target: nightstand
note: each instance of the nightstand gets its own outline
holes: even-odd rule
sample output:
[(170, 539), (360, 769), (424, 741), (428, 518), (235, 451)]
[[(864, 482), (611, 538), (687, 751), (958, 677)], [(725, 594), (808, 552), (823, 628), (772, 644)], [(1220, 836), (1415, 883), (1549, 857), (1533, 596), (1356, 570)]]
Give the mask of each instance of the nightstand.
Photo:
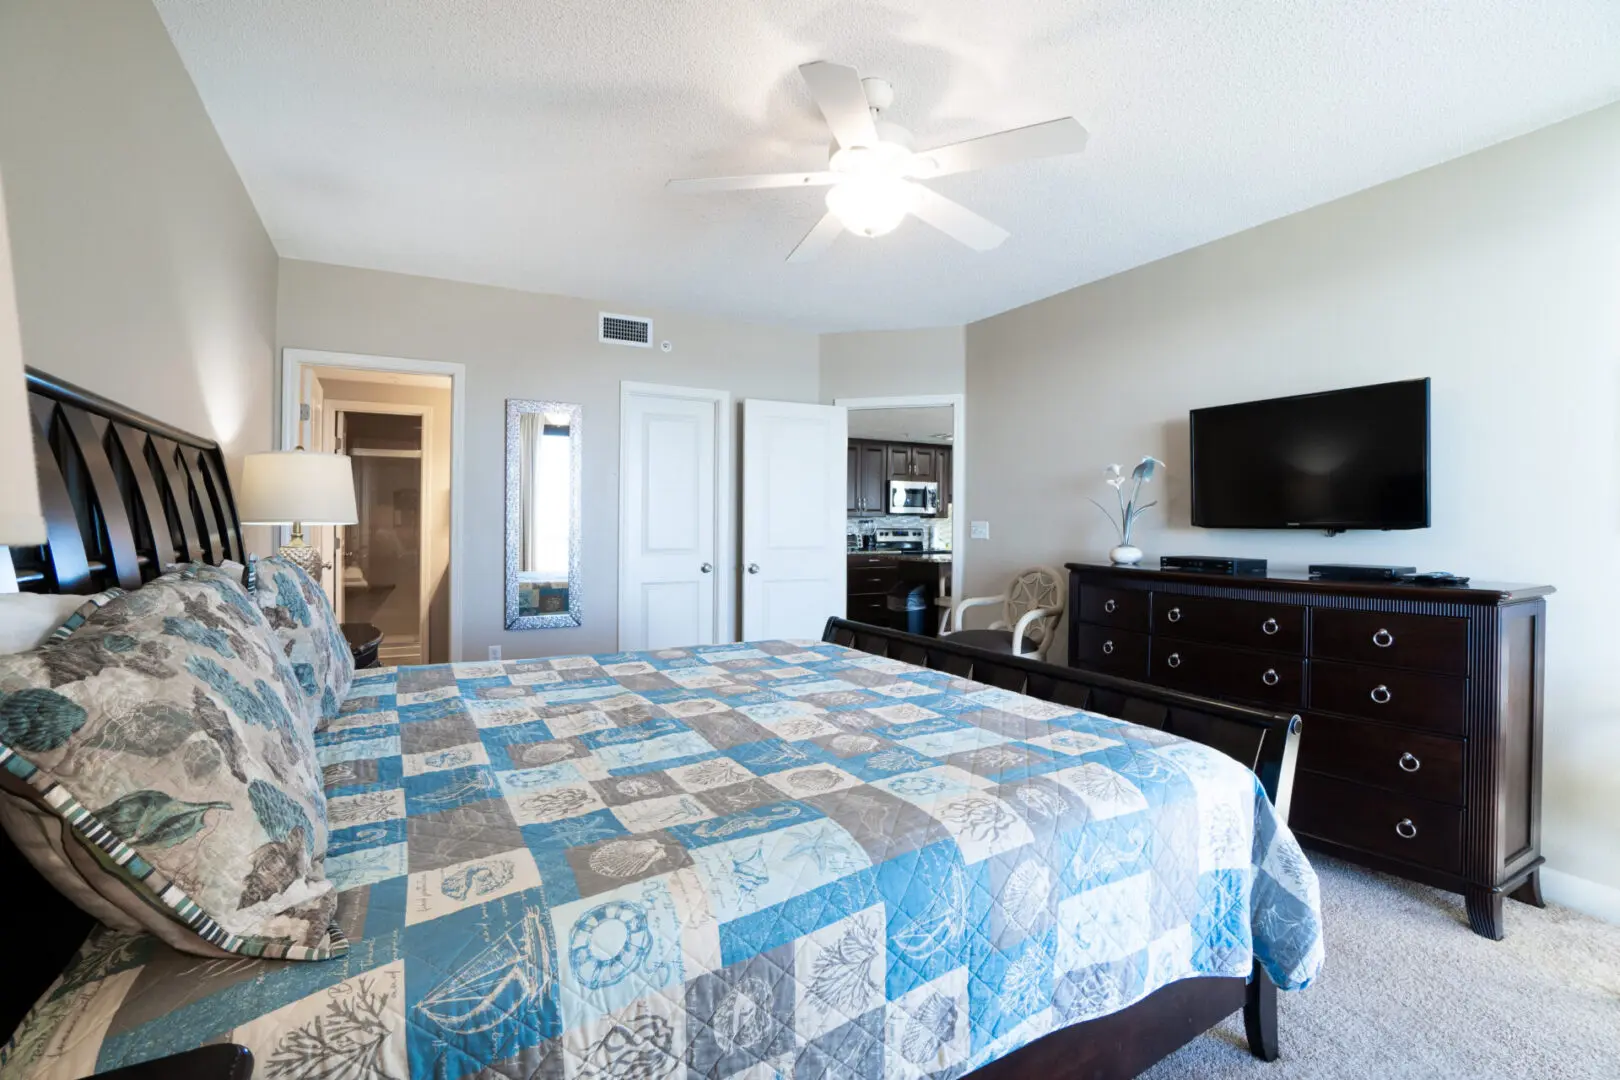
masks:
[(383, 632), (373, 625), (364, 623), (343, 623), (340, 628), (351, 649), (356, 669), (370, 668), (378, 666), (378, 651), (383, 638)]

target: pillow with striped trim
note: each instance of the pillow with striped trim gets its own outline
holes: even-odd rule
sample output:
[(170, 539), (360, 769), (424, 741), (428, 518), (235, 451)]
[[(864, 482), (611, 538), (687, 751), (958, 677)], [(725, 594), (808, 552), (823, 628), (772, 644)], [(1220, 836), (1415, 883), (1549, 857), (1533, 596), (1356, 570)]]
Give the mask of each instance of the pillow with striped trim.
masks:
[[(347, 945), (333, 923), (337, 895), (323, 874), (328, 832), (320, 769), (296, 678), (259, 610), (239, 584), (203, 568), (189, 568), (162, 577), (130, 593), (103, 593), (79, 610), (76, 624), (34, 651), (0, 657), (0, 785), (6, 796), (0, 821), (42, 873), (80, 906), (102, 918), (109, 905), (178, 948), (208, 956), (225, 953), (317, 960), (342, 953)], [(55, 817), (55, 836), (36, 819)]]
[(306, 571), (288, 560), (275, 556), (260, 560), (250, 556), (248, 574), (251, 592), (294, 670), (314, 729), (323, 728), (325, 722), (336, 718), (354, 677), (354, 659), (332, 606), (324, 591)]

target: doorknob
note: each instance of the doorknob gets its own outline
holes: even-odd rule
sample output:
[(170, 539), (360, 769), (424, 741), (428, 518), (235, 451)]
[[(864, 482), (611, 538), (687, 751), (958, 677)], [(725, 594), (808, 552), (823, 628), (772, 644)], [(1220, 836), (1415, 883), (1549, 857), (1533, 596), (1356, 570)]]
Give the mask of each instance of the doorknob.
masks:
[(750, 563), (747, 567), (747, 572), (750, 574), (758, 574), (760, 571), (760, 566), (756, 563)]
[(706, 562), (701, 565), (700, 570), (702, 573), (707, 574), (712, 572), (713, 568), (711, 563)]

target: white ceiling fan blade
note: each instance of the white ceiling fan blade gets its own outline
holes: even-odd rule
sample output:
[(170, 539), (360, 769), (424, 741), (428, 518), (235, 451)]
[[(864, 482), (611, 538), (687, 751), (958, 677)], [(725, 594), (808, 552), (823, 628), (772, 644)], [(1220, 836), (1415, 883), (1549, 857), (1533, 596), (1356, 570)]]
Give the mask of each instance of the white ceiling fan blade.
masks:
[(804, 237), (787, 258), (787, 262), (805, 262), (815, 258), (830, 245), (843, 230), (842, 222), (832, 213), (828, 211)]
[(840, 179), (839, 174), (823, 171), (815, 172), (748, 175), (681, 179), (674, 179), (667, 182), (666, 189), (678, 194), (694, 194), (725, 191), (824, 186), (831, 185)]
[(812, 96), (841, 147), (876, 145), (878, 140), (867, 96), (855, 69), (826, 62), (813, 62), (801, 66), (799, 70), (807, 83)]
[[(917, 154), (918, 175), (931, 177), (987, 168), (1031, 159), (1076, 153), (1084, 149), (1089, 135), (1082, 125), (1071, 116), (968, 140), (921, 152)], [(929, 159), (934, 163), (932, 169), (927, 166)]]
[(911, 212), (920, 219), (949, 236), (977, 251), (988, 251), (1000, 245), (1010, 234), (1005, 230), (963, 206), (919, 184), (912, 184), (917, 193)]

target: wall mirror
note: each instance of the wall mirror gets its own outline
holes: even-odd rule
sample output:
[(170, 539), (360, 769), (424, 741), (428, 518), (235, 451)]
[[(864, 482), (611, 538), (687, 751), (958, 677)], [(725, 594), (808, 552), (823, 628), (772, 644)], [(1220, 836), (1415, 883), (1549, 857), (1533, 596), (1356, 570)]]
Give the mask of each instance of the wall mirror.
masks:
[(506, 410), (506, 517), (505, 626), (510, 630), (576, 626), (581, 624), (581, 405), (560, 402), (508, 399)]

